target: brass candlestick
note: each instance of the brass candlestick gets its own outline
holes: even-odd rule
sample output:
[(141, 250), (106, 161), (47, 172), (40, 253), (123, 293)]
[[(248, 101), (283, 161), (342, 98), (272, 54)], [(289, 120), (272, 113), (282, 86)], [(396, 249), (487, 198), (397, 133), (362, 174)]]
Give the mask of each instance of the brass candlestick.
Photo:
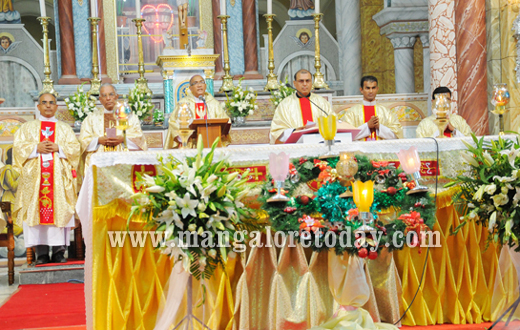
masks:
[(51, 77), (50, 61), (49, 52), (48, 27), (50, 17), (38, 17), (37, 19), (39, 20), (43, 28), (43, 37), (44, 59), (44, 72), (45, 78), (43, 81), (43, 88), (40, 94), (47, 93), (51, 93), (58, 97), (58, 93), (55, 91)]
[(320, 50), (319, 31), (319, 23), (321, 19), (322, 13), (313, 14), (315, 25), (315, 66), (316, 72), (314, 75), (313, 89), (329, 89), (329, 87), (325, 81), (323, 75), (320, 70), (321, 68)]
[(233, 83), (233, 79), (230, 73), (230, 69), (228, 49), (227, 30), (227, 19), (231, 16), (225, 15), (220, 15), (217, 17), (221, 20), (223, 37), (224, 64), (223, 70), (225, 74), (223, 78), (223, 82), (219, 92), (227, 92), (233, 90), (234, 86)]
[(99, 95), (101, 85), (101, 81), (99, 78), (99, 73), (98, 50), (98, 37), (97, 30), (98, 24), (101, 19), (98, 17), (91, 17), (87, 19), (90, 21), (92, 28), (92, 76), (90, 89), (88, 93), (91, 95)]
[(142, 42), (142, 33), (141, 31), (142, 25), (145, 19), (140, 18), (136, 18), (131, 20), (135, 23), (137, 29), (138, 43), (138, 55), (139, 59), (138, 66), (138, 72), (140, 77), (136, 80), (137, 86), (138, 91), (145, 93), (152, 93), (148, 86), (147, 82), (148, 82), (146, 78), (144, 78), (145, 69), (144, 66), (144, 58)]
[(268, 29), (268, 68), (269, 72), (267, 76), (267, 83), (264, 89), (266, 91), (279, 89), (279, 85), (277, 76), (274, 72), (275, 67), (274, 62), (273, 44), (272, 23), (273, 20), (276, 15), (274, 14), (266, 14), (262, 15), (266, 18)]
[(451, 99), (447, 93), (444, 93), (435, 95), (435, 107), (434, 105), (436, 118), (434, 121), (437, 126), (439, 130), (439, 134), (438, 138), (447, 138), (444, 134), (445, 130), (449, 123), (449, 116), (451, 108), (448, 98)]

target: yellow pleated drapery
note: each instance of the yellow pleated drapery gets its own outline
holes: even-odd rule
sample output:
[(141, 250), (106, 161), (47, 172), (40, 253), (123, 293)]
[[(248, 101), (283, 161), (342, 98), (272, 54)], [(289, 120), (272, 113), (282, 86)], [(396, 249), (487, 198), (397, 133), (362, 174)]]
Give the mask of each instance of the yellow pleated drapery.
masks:
[(407, 247), (393, 254), (402, 283), (402, 313), (409, 306), (418, 288), (426, 257), (427, 259), (423, 282), (415, 300), (403, 320), (403, 325), (425, 325), (449, 323), (458, 324), (479, 323), (491, 320), (491, 302), (498, 262), (498, 255), (500, 248), (494, 244), (490, 244), (486, 251), (487, 228), (468, 222), (456, 236), (450, 236), (450, 226), (456, 227), (460, 224), (461, 220), (452, 203), (452, 198), (456, 190), (452, 189), (440, 194), (437, 199), (437, 221), (433, 230), (439, 232), (440, 247), (432, 247), (428, 254), (425, 247), (419, 255), (417, 248), (411, 249)]
[[(195, 314), (213, 329), (305, 329), (324, 323), (336, 308), (327, 280), (328, 260), (326, 253), (316, 253), (298, 246), (279, 249), (272, 247), (253, 248), (229, 261), (225, 270), (219, 269), (213, 277), (205, 282), (207, 293), (204, 307), (194, 308)], [(491, 301), (498, 264), (498, 247), (492, 244), (485, 250), (486, 229), (469, 222), (456, 236), (449, 236), (450, 225), (456, 226), (461, 222), (451, 202), (453, 190), (439, 195), (437, 217), (438, 221), (434, 229), (439, 231), (441, 247), (430, 248), (424, 279), (415, 301), (401, 323), (408, 325), (425, 325), (439, 323), (477, 323), (490, 320), (492, 316)], [(95, 329), (153, 329), (173, 263), (168, 257), (153, 249), (150, 238), (146, 239), (142, 248), (132, 248), (128, 236), (123, 247), (111, 247), (109, 231), (126, 231), (126, 222), (131, 206), (118, 198), (107, 205), (94, 207), (92, 252), (93, 258), (93, 323)], [(408, 307), (417, 289), (427, 252), (425, 247), (419, 255), (417, 248), (394, 252), (394, 258), (402, 285), (401, 313)], [(387, 305), (393, 293), (387, 290), (399, 281), (398, 277), (385, 281), (382, 288), (373, 280), (393, 271), (391, 266), (382, 274), (377, 275), (370, 269), (376, 300), (372, 299), (364, 308), (372, 314), (378, 306), (381, 314), (388, 313)], [(513, 297), (506, 297), (517, 276), (509, 271), (511, 278), (500, 286), (505, 296), (501, 303), (507, 306)], [(193, 281), (193, 302), (200, 302), (202, 297), (200, 282)], [(129, 231), (145, 230), (144, 222), (131, 222)], [(381, 292), (387, 292), (387, 297), (379, 299)], [(394, 310), (389, 317), (397, 315)]]

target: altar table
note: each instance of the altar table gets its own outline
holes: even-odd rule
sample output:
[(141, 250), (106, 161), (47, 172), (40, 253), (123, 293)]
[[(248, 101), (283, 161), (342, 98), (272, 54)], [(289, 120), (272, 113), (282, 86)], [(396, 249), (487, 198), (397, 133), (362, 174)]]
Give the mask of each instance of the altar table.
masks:
[[(395, 322), (409, 305), (417, 290), (426, 259), (424, 278), (414, 303), (401, 322), (406, 325), (424, 325), (446, 323), (462, 324), (488, 321), (499, 312), (491, 303), (498, 263), (499, 246), (492, 244), (484, 251), (487, 230), (471, 223), (465, 226), (457, 236), (450, 236), (450, 226), (456, 227), (461, 221), (452, 204), (453, 191), (442, 187), (453, 177), (467, 170), (459, 154), (466, 149), (462, 141), (471, 142), (471, 138), (451, 139), (416, 139), (338, 144), (333, 147), (333, 151), (360, 151), (375, 160), (397, 160), (396, 151), (416, 146), (423, 162), (423, 182), (434, 192), (437, 186), (437, 222), (434, 229), (440, 232), (441, 247), (421, 250), (405, 248), (392, 254), (383, 254), (375, 261), (386, 263), (386, 269), (368, 264), (372, 278), (379, 276), (367, 308), (374, 318), (389, 322)], [(146, 172), (151, 169), (142, 165), (157, 165), (159, 157), (174, 156), (178, 158), (195, 155), (196, 150), (170, 150), (154, 152), (106, 153), (94, 155), (79, 196), (77, 210), (81, 220), (86, 245), (85, 276), (85, 289), (88, 329), (153, 329), (165, 287), (173, 265), (169, 258), (154, 250), (148, 238), (143, 248), (132, 248), (129, 244), (112, 248), (108, 232), (113, 231), (126, 231), (133, 191), (132, 178), (136, 171)], [(232, 255), (224, 270), (220, 268), (213, 278), (205, 283), (208, 291), (204, 307), (196, 309), (196, 314), (213, 329), (305, 329), (323, 322), (331, 316), (336, 306), (328, 288), (327, 271), (327, 252), (316, 253), (298, 246), (294, 248), (249, 248), (245, 254)], [(286, 152), (293, 158), (318, 156), (326, 151), (323, 145), (297, 145), (217, 149), (215, 159), (227, 155), (233, 167), (255, 167), (256, 179), (265, 176), (270, 152)], [(502, 308), (519, 294), (511, 293), (507, 290), (514, 281), (498, 284), (503, 293)], [(144, 222), (130, 222), (129, 231), (145, 230)], [(194, 286), (194, 302), (201, 299), (200, 284)], [(435, 175), (438, 166), (440, 173), (437, 183)]]

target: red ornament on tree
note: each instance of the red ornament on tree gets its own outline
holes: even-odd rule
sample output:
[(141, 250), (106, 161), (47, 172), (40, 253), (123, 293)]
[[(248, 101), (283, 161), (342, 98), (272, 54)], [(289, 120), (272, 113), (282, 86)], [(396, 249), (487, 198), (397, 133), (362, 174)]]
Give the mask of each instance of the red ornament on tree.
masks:
[(358, 251), (358, 256), (361, 258), (366, 258), (368, 255), (368, 250), (365, 248), (363, 248)]
[(301, 204), (304, 205), (305, 205), (309, 204), (310, 200), (311, 199), (307, 196), (303, 195), (299, 198)]
[(397, 193), (397, 189), (394, 187), (389, 187), (387, 190), (387, 194), (391, 196), (395, 195)]
[(371, 261), (372, 260), (376, 259), (378, 255), (377, 251), (373, 251), (371, 250), (368, 255), (368, 257)]

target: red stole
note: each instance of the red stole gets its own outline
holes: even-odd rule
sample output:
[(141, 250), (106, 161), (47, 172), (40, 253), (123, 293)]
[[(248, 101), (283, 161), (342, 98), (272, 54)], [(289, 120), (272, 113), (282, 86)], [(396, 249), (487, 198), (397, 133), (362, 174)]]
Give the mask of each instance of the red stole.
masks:
[(195, 109), (196, 119), (207, 119), (207, 112), (205, 108), (205, 104), (202, 102), (198, 103), (195, 103)]
[(314, 122), (313, 117), (310, 101), (306, 98), (305, 97), (301, 97), (300, 99), (299, 97), (299, 102), (304, 126), (309, 122)]
[[(366, 123), (370, 120), (372, 116), (377, 116), (375, 106), (369, 106), (363, 105), (364, 124), (365, 123)], [(370, 136), (365, 138), (365, 141), (377, 140), (378, 139), (377, 135), (376, 130), (372, 131)]]
[(444, 136), (448, 137), (452, 137), (452, 131), (450, 131), (447, 127), (444, 132)]
[[(53, 192), (54, 188), (54, 155), (52, 153), (53, 159), (43, 161), (43, 155), (40, 155), (41, 176), (40, 180), (39, 199), (40, 218), (39, 223), (41, 225), (55, 225), (54, 214), (54, 196)], [(47, 140), (54, 143), (56, 134), (56, 123), (54, 122), (42, 121), (40, 128), (40, 142)]]

